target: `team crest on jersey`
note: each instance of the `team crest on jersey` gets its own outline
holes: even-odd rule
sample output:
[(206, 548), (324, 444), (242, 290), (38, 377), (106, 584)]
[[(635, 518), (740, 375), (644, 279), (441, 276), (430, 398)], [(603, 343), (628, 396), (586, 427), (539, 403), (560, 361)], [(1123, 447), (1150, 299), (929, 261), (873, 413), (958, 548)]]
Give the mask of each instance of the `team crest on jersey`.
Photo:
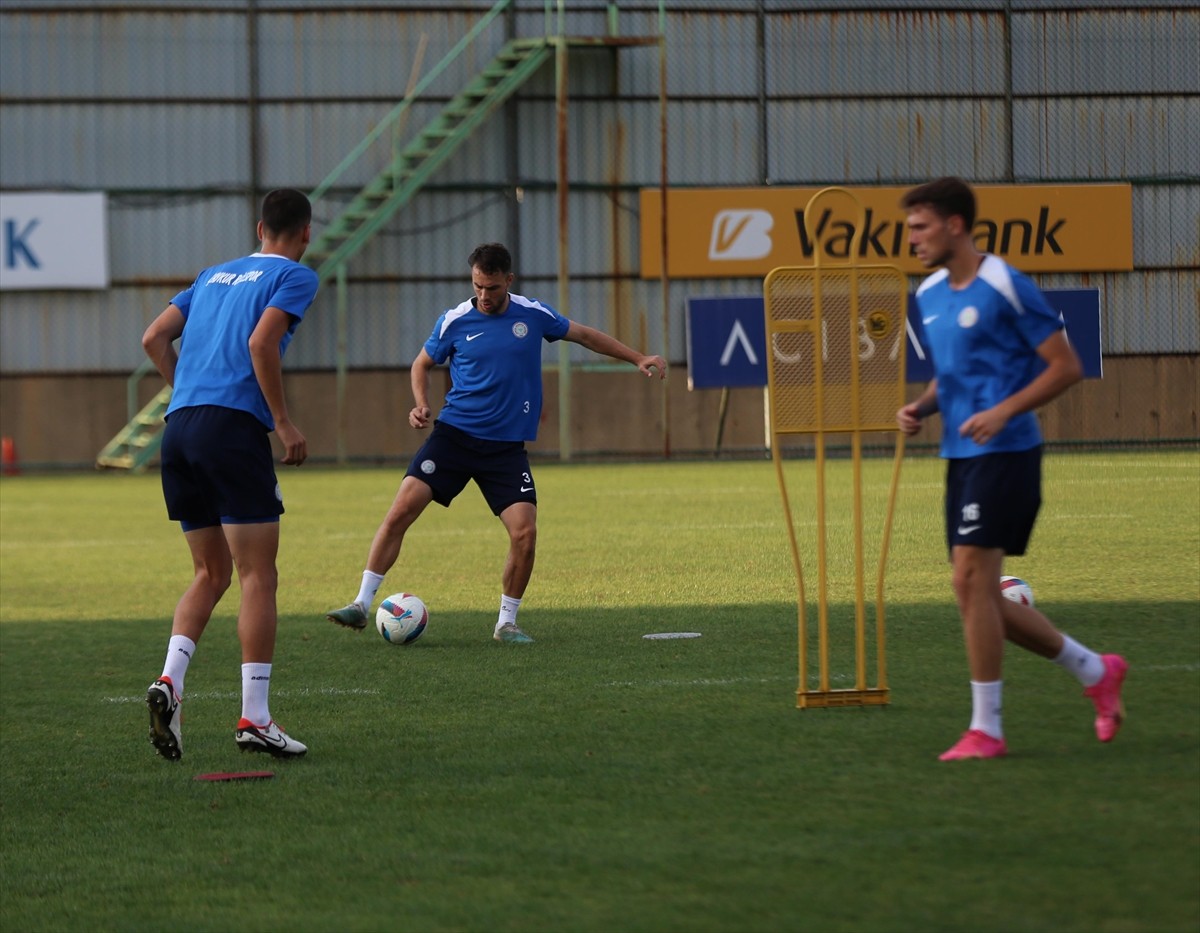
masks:
[(523, 322), (519, 321), (513, 324), (512, 329), (513, 334), (518, 338), (524, 338), (528, 333), (528, 326)]
[(960, 311), (957, 318), (957, 321), (960, 327), (967, 328), (973, 327), (979, 321), (979, 311), (973, 306), (967, 306)]

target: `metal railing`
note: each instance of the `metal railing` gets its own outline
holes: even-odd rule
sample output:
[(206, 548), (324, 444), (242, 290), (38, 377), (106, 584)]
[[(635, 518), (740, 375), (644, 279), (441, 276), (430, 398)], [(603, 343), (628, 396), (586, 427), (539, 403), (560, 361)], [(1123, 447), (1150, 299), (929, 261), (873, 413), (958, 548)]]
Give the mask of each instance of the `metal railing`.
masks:
[[(402, 100), (392, 108), (317, 186), (309, 195), (311, 201), (317, 201), (390, 129), (402, 127), (408, 111), (425, 90), (504, 12), (513, 5), (513, 0), (498, 0), (451, 48), (436, 65), (409, 89)], [(565, 0), (544, 0), (545, 36), (561, 35), (565, 20)], [(557, 20), (556, 31), (551, 31), (551, 23)], [(551, 11), (557, 6), (557, 16)]]

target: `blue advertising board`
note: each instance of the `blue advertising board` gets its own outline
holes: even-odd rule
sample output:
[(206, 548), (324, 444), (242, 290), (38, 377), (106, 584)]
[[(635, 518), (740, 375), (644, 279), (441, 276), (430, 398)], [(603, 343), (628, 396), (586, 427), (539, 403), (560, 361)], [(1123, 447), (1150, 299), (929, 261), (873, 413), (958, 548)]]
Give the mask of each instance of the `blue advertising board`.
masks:
[[(763, 299), (759, 296), (701, 297), (687, 299), (687, 343), (689, 388), (761, 387), (767, 385), (766, 338)], [(1069, 338), (1082, 359), (1085, 378), (1102, 378), (1102, 366), (1098, 288), (1048, 289), (1043, 291), (1051, 306), (1063, 316)], [(906, 351), (906, 377), (909, 382), (926, 382), (933, 377), (932, 365), (921, 342), (924, 333), (911, 295), (908, 304), (908, 337)]]
[(687, 350), (689, 389), (717, 387), (761, 387), (767, 384), (767, 366), (765, 357), (766, 337), (763, 298), (759, 296), (687, 298)]

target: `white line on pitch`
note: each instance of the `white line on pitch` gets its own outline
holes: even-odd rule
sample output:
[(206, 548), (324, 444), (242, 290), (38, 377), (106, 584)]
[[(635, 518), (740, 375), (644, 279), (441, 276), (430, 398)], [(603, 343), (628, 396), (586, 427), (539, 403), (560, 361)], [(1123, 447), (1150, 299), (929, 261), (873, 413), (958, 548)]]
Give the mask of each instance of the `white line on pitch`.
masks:
[(1094, 521), (1127, 521), (1135, 517), (1131, 514), (1056, 514), (1048, 512), (1044, 516), (1046, 520), (1064, 520), (1077, 521), (1081, 520)]
[[(349, 696), (378, 695), (383, 691), (372, 688), (323, 688), (317, 689), (299, 688), (294, 690), (284, 689), (271, 690), (271, 696), (284, 698), (311, 695), (334, 696)], [(193, 692), (189, 691), (184, 698), (190, 701), (199, 699), (212, 700), (225, 700), (241, 698), (241, 693), (237, 691), (213, 691)], [(104, 702), (115, 703), (145, 703), (145, 694), (137, 696), (104, 697)]]
[[(680, 687), (703, 686), (720, 686), (740, 684), (757, 684), (781, 682), (795, 678), (744, 678), (710, 679), (706, 678), (686, 680), (677, 680), (667, 679), (640, 681), (617, 681), (600, 684), (607, 687)], [(848, 679), (840, 677), (835, 677), (831, 679)]]

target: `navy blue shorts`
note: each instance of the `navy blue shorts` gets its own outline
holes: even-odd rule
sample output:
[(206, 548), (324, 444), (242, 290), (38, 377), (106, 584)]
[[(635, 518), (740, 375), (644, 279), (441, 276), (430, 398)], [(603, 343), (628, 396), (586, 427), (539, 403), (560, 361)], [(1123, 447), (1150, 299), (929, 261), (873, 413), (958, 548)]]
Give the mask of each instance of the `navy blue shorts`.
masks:
[(445, 507), (464, 489), (468, 481), (474, 480), (494, 514), (498, 516), (509, 506), (518, 502), (537, 503), (527, 452), (523, 442), (484, 440), (476, 438), (450, 425), (436, 420), (431, 435), (413, 457), (405, 475), (419, 478), (431, 488), (434, 501)]
[(1024, 554), (1034, 526), (1041, 503), (1041, 472), (1042, 446), (1023, 451), (995, 453), (970, 458), (948, 460), (945, 503), (947, 546), (966, 545), (1003, 549), (1005, 555), (1016, 556)]
[(246, 524), (276, 522), (284, 511), (281, 493), (276, 477), (268, 430), (257, 418), (246, 412), (219, 406), (197, 406), (179, 409), (169, 416), (163, 436), (160, 459), (163, 493), (170, 519), (181, 522), (184, 531), (224, 524)]

